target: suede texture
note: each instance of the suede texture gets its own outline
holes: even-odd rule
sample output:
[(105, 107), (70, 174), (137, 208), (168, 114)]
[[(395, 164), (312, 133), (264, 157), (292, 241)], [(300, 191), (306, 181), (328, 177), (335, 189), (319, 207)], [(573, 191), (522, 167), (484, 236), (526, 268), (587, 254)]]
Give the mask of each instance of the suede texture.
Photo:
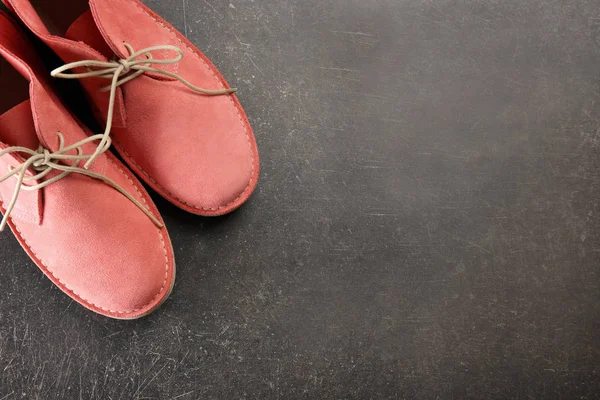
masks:
[[(250, 197), (256, 186), (259, 174), (259, 158), (254, 135), (243, 109), (235, 95), (207, 96), (196, 93), (178, 82), (157, 74), (147, 73), (120, 87), (118, 105), (119, 114), (112, 131), (115, 146), (129, 166), (158, 193), (177, 206), (192, 213), (209, 216), (225, 214), (239, 207)], [(136, 50), (158, 45), (174, 45), (184, 52), (184, 60), (174, 65), (153, 65), (157, 68), (176, 73), (198, 86), (208, 89), (220, 89), (229, 87), (217, 69), (194, 45), (164, 20), (137, 0), (90, 0), (91, 15), (83, 14), (65, 34), (69, 39), (49, 35), (28, 0), (7, 0), (25, 24), (66, 62), (88, 59), (103, 60), (107, 45), (120, 59), (130, 56), (122, 42), (130, 44)], [(98, 85), (107, 84), (107, 80), (83, 79), (84, 87), (96, 110), (103, 115), (108, 95), (98, 91)], [(156, 52), (152, 54), (155, 59), (172, 58), (176, 55), (169, 52)], [(95, 23), (95, 30), (89, 23), (92, 18)]]
[[(82, 305), (102, 315), (122, 319), (133, 319), (148, 314), (163, 302), (171, 291), (175, 276), (174, 256), (166, 228), (158, 228), (143, 212), (124, 196), (105, 183), (73, 172), (65, 178), (37, 191), (21, 191), (16, 209), (10, 214), (9, 225), (22, 246), (42, 271), (67, 294)], [(56, 131), (64, 134), (66, 146), (84, 139), (89, 135), (67, 111), (54, 93), (45, 73), (33, 66), (36, 56), (33, 49), (23, 41), (22, 34), (4, 14), (0, 13), (0, 56), (8, 60), (30, 83), (30, 100), (15, 107), (0, 117), (0, 147), (7, 148), (6, 140), (10, 140), (12, 145), (30, 146), (36, 141), (52, 151), (58, 150), (59, 143)], [(142, 203), (162, 222), (159, 213), (140, 183), (113, 155), (108, 152), (98, 157), (90, 169), (109, 177)], [(1, 208), (5, 213), (5, 203), (12, 194), (16, 180), (12, 178), (0, 184)], [(6, 163), (21, 163), (25, 161), (18, 156), (7, 155), (0, 160), (0, 168), (6, 169)], [(89, 154), (96, 148), (92, 143), (83, 147), (84, 153)], [(56, 171), (47, 177), (55, 176)]]

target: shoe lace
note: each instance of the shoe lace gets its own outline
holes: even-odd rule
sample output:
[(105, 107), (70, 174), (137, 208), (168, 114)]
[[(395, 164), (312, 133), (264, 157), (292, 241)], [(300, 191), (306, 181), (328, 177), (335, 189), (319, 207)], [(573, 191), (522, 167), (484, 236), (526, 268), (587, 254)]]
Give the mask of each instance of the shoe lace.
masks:
[[(175, 64), (183, 59), (184, 53), (180, 48), (170, 45), (162, 45), (149, 47), (135, 52), (130, 44), (123, 42), (124, 45), (129, 53), (129, 57), (105, 62), (93, 60), (84, 60), (66, 64), (52, 71), (51, 75), (56, 78), (71, 79), (80, 79), (96, 77), (112, 80), (110, 84), (100, 89), (104, 91), (110, 91), (108, 107), (106, 128), (103, 134), (99, 145), (94, 153), (85, 164), (83, 168), (88, 168), (95, 158), (110, 148), (109, 139), (112, 127), (116, 94), (117, 88), (147, 72), (163, 75), (177, 80), (189, 88), (203, 95), (215, 96), (234, 93), (238, 90), (234, 88), (227, 89), (213, 90), (201, 88), (191, 83), (179, 75), (172, 72), (152, 67), (152, 65), (160, 65)], [(156, 51), (174, 51), (178, 56), (168, 59), (154, 59), (151, 53)], [(84, 67), (88, 72), (78, 73), (68, 71)], [(144, 59), (137, 59), (143, 55)]]
[[(78, 173), (104, 182), (122, 194), (147, 215), (157, 227), (162, 228), (163, 224), (141, 203), (113, 180), (101, 174), (78, 167), (83, 160), (88, 160), (93, 156), (83, 154), (82, 145), (101, 139), (103, 135), (95, 135), (65, 147), (63, 134), (57, 132), (59, 140), (59, 149), (55, 152), (51, 152), (42, 145), (35, 151), (25, 147), (15, 146), (0, 150), (0, 158), (9, 153), (18, 153), (30, 155), (28, 159), (17, 167), (8, 166), (9, 172), (0, 178), (1, 183), (14, 176), (18, 179), (11, 200), (6, 207), (6, 212), (0, 224), (0, 231), (3, 231), (6, 226), (8, 219), (16, 204), (21, 191), (33, 191), (41, 189), (64, 178), (72, 173)], [(62, 171), (61, 173), (49, 179), (33, 185), (27, 185), (28, 182), (39, 181), (53, 171)], [(30, 167), (38, 174), (31, 176), (26, 175)], [(71, 166), (59, 163), (66, 160), (74, 161)], [(65, 154), (75, 149), (78, 154)], [(107, 143), (110, 147), (110, 137)]]

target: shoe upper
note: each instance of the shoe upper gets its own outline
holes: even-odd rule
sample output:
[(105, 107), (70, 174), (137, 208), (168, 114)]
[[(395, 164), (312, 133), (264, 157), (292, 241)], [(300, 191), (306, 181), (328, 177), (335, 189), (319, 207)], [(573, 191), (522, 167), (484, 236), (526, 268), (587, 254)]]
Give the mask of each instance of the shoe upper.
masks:
[[(254, 135), (236, 95), (208, 96), (196, 93), (169, 76), (148, 72), (118, 87), (116, 91), (112, 135), (116, 147), (132, 169), (151, 186), (170, 201), (182, 208), (201, 215), (220, 215), (237, 208), (248, 198), (256, 186), (259, 170), (259, 160)], [(197, 86), (208, 89), (230, 88), (219, 72), (205, 56), (169, 24), (137, 0), (89, 0), (89, 9), (61, 29), (49, 30), (47, 19), (42, 18), (28, 0), (9, 0), (10, 5), (29, 28), (46, 43), (67, 63), (85, 60), (107, 61), (113, 57), (124, 59), (129, 56), (127, 44), (137, 51), (159, 45), (177, 46), (183, 53), (183, 59), (173, 65), (152, 64), (154, 68), (178, 74)], [(97, 89), (107, 84), (106, 79), (91, 78), (80, 80), (100, 118), (106, 118), (108, 107), (108, 94)], [(151, 58), (159, 61), (173, 58), (174, 53), (167, 51), (154, 51)]]
[[(97, 157), (89, 169), (91, 173), (100, 174), (113, 182), (132, 196), (158, 221), (158, 225), (128, 198), (106, 182), (75, 172), (38, 190), (22, 190), (8, 220), (15, 235), (29, 255), (48, 277), (66, 293), (85, 307), (109, 317), (131, 319), (145, 315), (159, 305), (169, 293), (174, 279), (174, 257), (168, 234), (152, 201), (136, 178), (108, 151)], [(64, 145), (68, 146), (88, 138), (89, 134), (65, 108), (53, 91), (42, 70), (34, 50), (21, 33), (5, 15), (0, 12), (0, 85), (7, 84), (4, 79), (11, 74), (20, 75), (28, 87), (27, 99), (4, 111), (0, 107), (0, 150), (16, 146), (24, 147), (35, 151), (40, 146), (50, 154), (61, 150), (60, 134), (64, 139)], [(12, 177), (0, 183), (0, 202), (2, 213), (6, 213), (7, 203), (15, 191), (17, 180)], [(0, 158), (1, 174), (26, 162), (27, 154), (12, 152)], [(85, 154), (92, 154), (97, 146), (93, 143), (85, 143), (79, 149)], [(39, 180), (51, 180), (61, 172), (55, 171)], [(75, 161), (63, 160), (64, 165), (75, 167)], [(26, 175), (33, 176), (39, 172), (30, 168)], [(66, 154), (77, 155), (76, 149)], [(8, 91), (5, 97), (18, 92)]]

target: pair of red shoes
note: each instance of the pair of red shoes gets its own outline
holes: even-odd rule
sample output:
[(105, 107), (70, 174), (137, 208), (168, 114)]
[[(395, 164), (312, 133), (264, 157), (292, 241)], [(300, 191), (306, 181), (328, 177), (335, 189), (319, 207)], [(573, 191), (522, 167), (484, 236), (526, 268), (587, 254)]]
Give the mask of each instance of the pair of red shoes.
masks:
[(68, 64), (52, 72), (55, 78), (79, 79), (98, 118), (107, 128), (103, 134), (93, 135), (65, 108), (52, 88), (52, 80), (24, 35), (5, 13), (0, 14), (0, 207), (4, 216), (0, 228), (8, 224), (29, 256), (60, 289), (88, 309), (112, 318), (133, 319), (147, 315), (164, 302), (173, 288), (175, 273), (173, 250), (161, 217), (149, 196), (137, 179), (109, 150), (111, 142), (132, 171), (166, 199), (184, 210), (204, 216), (222, 215), (239, 207), (249, 198), (258, 181), (259, 158), (253, 133), (241, 105), (219, 72), (197, 48), (163, 19), (136, 0), (3, 0), (25, 26)]

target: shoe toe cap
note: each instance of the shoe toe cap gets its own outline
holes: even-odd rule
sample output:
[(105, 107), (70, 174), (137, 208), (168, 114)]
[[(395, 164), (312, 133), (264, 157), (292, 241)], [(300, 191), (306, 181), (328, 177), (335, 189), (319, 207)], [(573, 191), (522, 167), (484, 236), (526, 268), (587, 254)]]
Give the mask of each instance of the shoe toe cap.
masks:
[[(45, 217), (41, 226), (25, 221), (13, 222), (13, 228), (35, 262), (51, 280), (67, 294), (84, 306), (102, 315), (120, 319), (133, 319), (146, 315), (160, 305), (170, 293), (175, 277), (173, 252), (166, 228), (158, 227), (132, 203), (117, 191), (99, 182), (87, 182), (82, 179), (75, 179), (68, 183), (57, 183), (46, 188)], [(76, 201), (78, 205), (68, 204)]]

